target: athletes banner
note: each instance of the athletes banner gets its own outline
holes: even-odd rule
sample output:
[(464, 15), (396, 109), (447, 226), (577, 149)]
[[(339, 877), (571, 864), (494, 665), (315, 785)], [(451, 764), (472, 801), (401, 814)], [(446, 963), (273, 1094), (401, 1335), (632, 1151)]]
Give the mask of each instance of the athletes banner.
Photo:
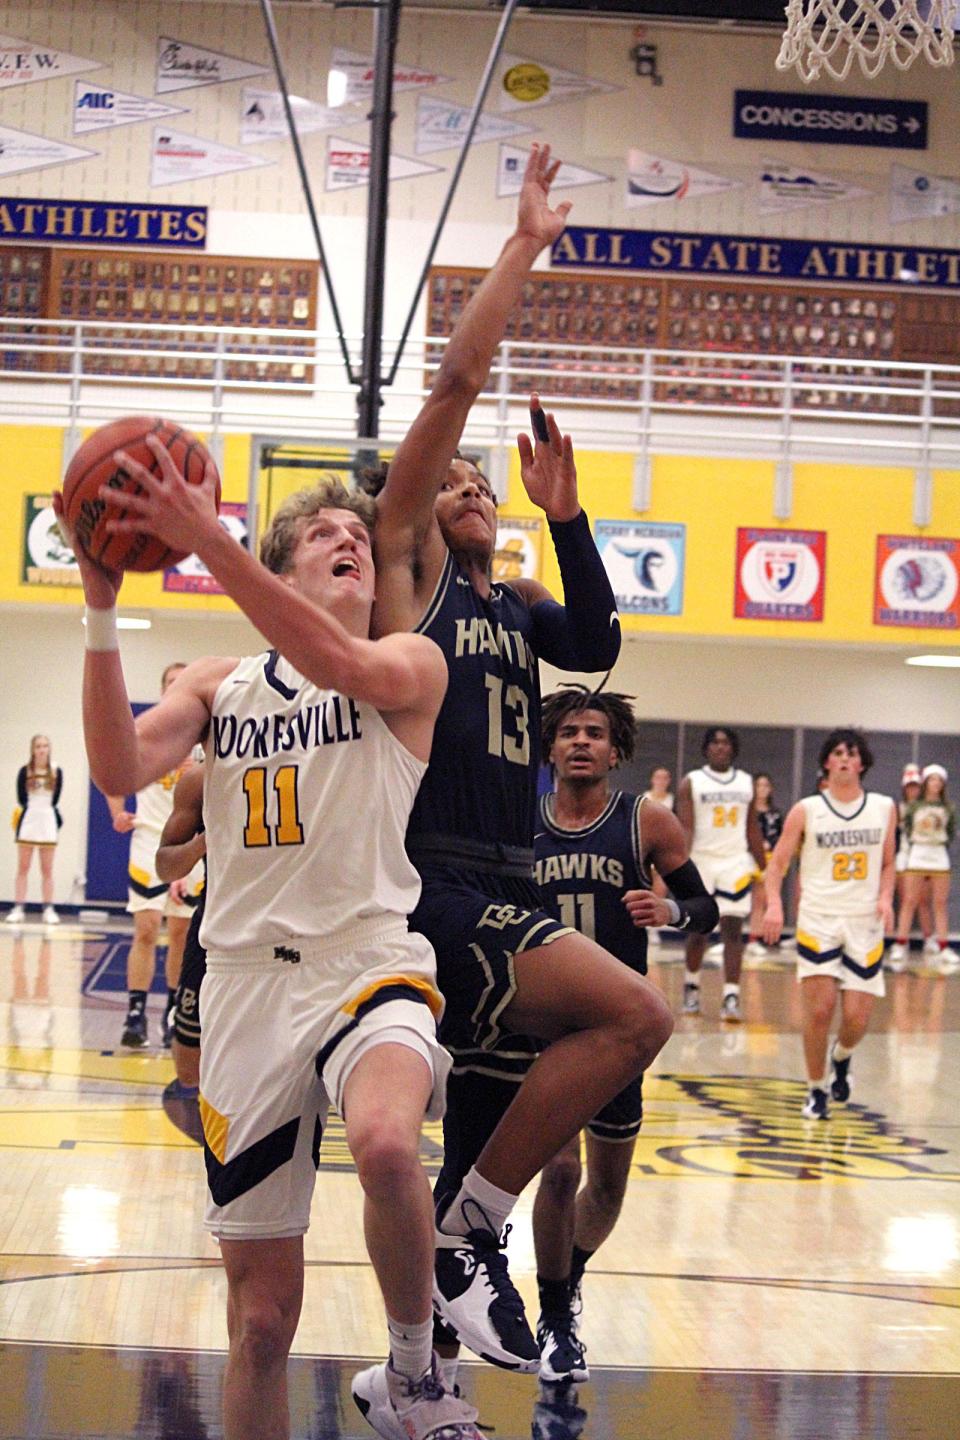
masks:
[(764, 213), (788, 212), (811, 205), (856, 199), (871, 194), (869, 190), (852, 184), (838, 177), (814, 170), (807, 166), (790, 165), (776, 160), (766, 159), (761, 162), (760, 187), (760, 211)]
[(33, 171), (74, 162), (95, 156), (100, 152), (75, 146), (39, 135), (5, 126), (0, 126), (0, 176)]
[[(248, 87), (243, 87), (240, 105), (241, 127), (241, 143), (245, 145), (271, 140), (288, 139), (289, 133), (281, 92)], [(354, 113), (321, 105), (302, 97), (290, 95), (290, 103), (298, 135), (328, 131), (365, 121), (367, 117), (360, 111)]]
[[(226, 593), (201, 560), (195, 555), (190, 555), (176, 566), (163, 572), (162, 589), (167, 592), (212, 595), (222, 595)], [(247, 520), (247, 506), (245, 502), (221, 502), (219, 513), (219, 523), (228, 534), (245, 548), (249, 548)]]
[[(462, 146), (471, 113), (470, 108), (426, 95), (419, 95), (417, 102), (415, 150), (418, 155)], [(504, 140), (534, 133), (534, 128), (518, 121), (481, 112), (470, 145), (497, 140)]]
[[(360, 142), (348, 140), (337, 137), (329, 137), (327, 144), (327, 158), (325, 188), (327, 192), (368, 185), (370, 172), (370, 147)], [(435, 173), (442, 168), (404, 156), (391, 153), (389, 161), (389, 181), (393, 181)]]
[[(332, 104), (340, 105), (370, 102), (373, 96), (374, 64), (373, 57), (336, 46), (333, 52), (328, 83), (328, 98)], [(395, 63), (393, 75), (393, 88), (395, 92), (415, 90), (424, 90), (450, 83), (452, 78), (432, 71)]]
[(64, 542), (57, 525), (50, 493), (26, 493), (24, 500), (20, 577), (22, 584), (40, 586), (80, 586), (81, 579), (75, 556)]
[(187, 43), (172, 37), (160, 36), (158, 42), (155, 82), (155, 92), (159, 94), (191, 88), (210, 86), (251, 77), (268, 72), (269, 67), (230, 55)]
[(528, 110), (552, 104), (615, 92), (620, 88), (591, 78), (586, 75), (543, 63), (517, 54), (504, 53), (500, 63), (499, 107), (502, 112)]
[(187, 113), (184, 108), (170, 105), (155, 99), (121, 91), (78, 80), (75, 85), (73, 113), (73, 133), (78, 134), (163, 118), (175, 114)]
[(59, 78), (79, 72), (102, 68), (102, 62), (89, 59), (8, 35), (2, 34), (0, 38), (0, 89)]
[(823, 620), (825, 574), (826, 532), (747, 528), (737, 530), (737, 556), (734, 611), (735, 618), (819, 622)]
[(740, 181), (703, 170), (672, 159), (631, 148), (627, 158), (627, 185), (625, 202), (626, 208), (636, 209), (668, 201), (679, 201), (723, 193), (740, 185)]
[(877, 539), (874, 623), (883, 626), (904, 626), (942, 630), (957, 630), (960, 626), (960, 539), (880, 535)]
[(594, 538), (612, 586), (619, 610), (623, 613), (666, 616), (683, 614), (686, 525), (635, 521), (597, 520), (594, 526)]
[[(500, 144), (497, 185), (497, 197), (518, 195), (522, 187), (523, 177), (529, 156), (529, 151), (509, 144)], [(608, 183), (613, 177), (583, 167), (562, 162), (552, 183), (551, 192), (597, 183)]]
[(150, 179), (151, 186), (156, 187), (199, 179), (274, 164), (270, 160), (196, 136), (172, 130), (166, 127), (157, 127), (154, 132)]
[(497, 525), (497, 542), (493, 557), (492, 577), (494, 581), (508, 582), (523, 578), (539, 579), (541, 570), (543, 525), (539, 518), (498, 516)]

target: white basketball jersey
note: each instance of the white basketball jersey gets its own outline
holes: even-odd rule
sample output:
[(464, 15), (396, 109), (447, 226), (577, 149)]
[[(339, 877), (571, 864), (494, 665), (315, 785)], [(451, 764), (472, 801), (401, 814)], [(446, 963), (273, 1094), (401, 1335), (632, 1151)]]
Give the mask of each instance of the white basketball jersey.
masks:
[(691, 849), (701, 855), (721, 858), (742, 856), (747, 850), (747, 813), (753, 798), (753, 781), (746, 771), (735, 769), (721, 774), (705, 767), (689, 772), (694, 818), (694, 831)]
[(205, 770), (203, 811), (207, 837), (208, 884), (200, 942), (218, 955), (289, 939), (330, 935), (382, 915), (386, 924), (404, 921), (419, 899), (420, 881), (403, 848), (407, 821), (426, 766), (402, 746), (373, 707), (310, 684), (274, 651), (243, 659), (219, 686), (214, 700)]
[(804, 811), (804, 838), (800, 853), (801, 907), (831, 915), (873, 915), (879, 894), (885, 837), (896, 806), (890, 797), (866, 791), (855, 804), (841, 806), (825, 792), (801, 800)]
[(183, 766), (169, 772), (156, 781), (149, 784), (136, 793), (136, 815), (137, 829), (151, 832), (158, 839), (173, 809), (173, 792), (183, 772)]

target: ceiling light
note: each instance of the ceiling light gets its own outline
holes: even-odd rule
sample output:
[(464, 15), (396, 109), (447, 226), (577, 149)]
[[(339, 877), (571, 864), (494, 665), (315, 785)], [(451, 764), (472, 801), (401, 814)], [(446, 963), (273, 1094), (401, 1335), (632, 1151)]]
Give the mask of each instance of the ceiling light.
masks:
[(912, 666), (936, 668), (960, 668), (960, 653), (955, 654), (932, 654), (912, 656), (907, 658), (905, 663)]

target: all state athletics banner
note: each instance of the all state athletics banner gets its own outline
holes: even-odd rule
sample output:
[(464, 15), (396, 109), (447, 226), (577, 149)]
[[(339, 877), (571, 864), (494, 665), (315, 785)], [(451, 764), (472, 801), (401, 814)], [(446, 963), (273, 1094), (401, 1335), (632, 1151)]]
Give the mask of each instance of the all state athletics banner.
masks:
[(755, 236), (569, 226), (552, 247), (551, 262), (554, 267), (639, 271), (789, 280), (810, 280), (825, 283), (903, 284), (908, 281), (947, 290), (960, 290), (960, 250), (934, 246), (858, 244), (828, 240), (783, 239)]

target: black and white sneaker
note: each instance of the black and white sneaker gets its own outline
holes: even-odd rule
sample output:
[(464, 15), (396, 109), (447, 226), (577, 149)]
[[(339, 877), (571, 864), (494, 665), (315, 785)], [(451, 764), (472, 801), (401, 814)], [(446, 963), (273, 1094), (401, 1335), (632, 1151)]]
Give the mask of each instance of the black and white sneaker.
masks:
[(369, 1368), (352, 1377), (351, 1390), (357, 1408), (381, 1440), (485, 1440), (476, 1425), (477, 1411), (456, 1392), (446, 1389), (435, 1360), (430, 1371), (416, 1384), (397, 1374), (389, 1361)]
[(121, 1038), (121, 1046), (126, 1048), (137, 1049), (144, 1047), (147, 1043), (147, 1022), (146, 1011), (142, 1010), (130, 1010), (127, 1015)]
[(725, 995), (722, 1000), (720, 1016), (721, 1022), (739, 1024), (742, 1019), (739, 994), (731, 992)]
[(540, 1352), (527, 1321), (522, 1299), (513, 1284), (507, 1268), (506, 1243), (511, 1227), (505, 1227), (502, 1242), (486, 1225), (468, 1231), (467, 1236), (452, 1236), (437, 1230), (433, 1301), (434, 1309), (456, 1338), (482, 1358), (502, 1368), (529, 1373), (536, 1371), (540, 1363)]
[(176, 1007), (171, 1005), (165, 1012), (162, 1020), (161, 1029), (162, 1046), (167, 1049), (171, 1049), (175, 1031)]
[(827, 1092), (819, 1088), (811, 1088), (809, 1092), (802, 1111), (803, 1116), (810, 1119), (825, 1120), (829, 1119), (829, 1109)]
[(684, 983), (681, 1014), (695, 1015), (700, 1013), (700, 988), (698, 984)]
[(585, 1347), (578, 1337), (575, 1319), (572, 1314), (547, 1318), (541, 1316), (537, 1329), (537, 1341), (540, 1353), (539, 1380), (549, 1385), (566, 1385), (589, 1381), (589, 1371), (585, 1356)]
[(832, 1054), (831, 1059), (833, 1071), (833, 1077), (830, 1088), (830, 1092), (833, 1100), (839, 1103), (844, 1103), (850, 1099), (851, 1087), (849, 1071), (851, 1057), (838, 1061)]
[(555, 1385), (541, 1383), (533, 1414), (531, 1430), (532, 1440), (579, 1440), (588, 1419), (587, 1411), (578, 1405), (578, 1391), (571, 1385)]

